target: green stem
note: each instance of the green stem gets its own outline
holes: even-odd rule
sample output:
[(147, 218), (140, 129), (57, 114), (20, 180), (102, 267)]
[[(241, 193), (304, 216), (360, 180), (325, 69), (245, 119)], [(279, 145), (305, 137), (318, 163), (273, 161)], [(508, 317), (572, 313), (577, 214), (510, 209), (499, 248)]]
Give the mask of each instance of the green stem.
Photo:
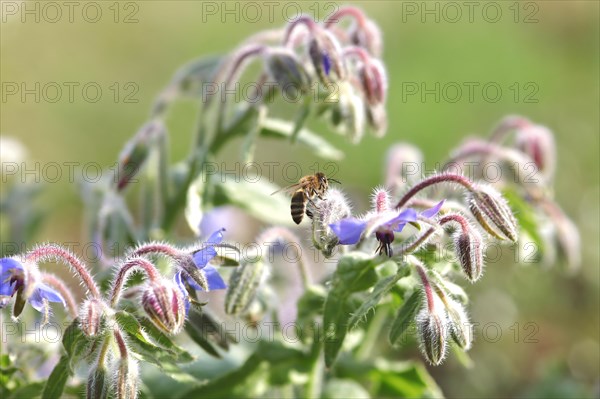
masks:
[(306, 388), (305, 397), (308, 398), (320, 398), (322, 389), (324, 366), (324, 362), (322, 356), (321, 357), (322, 347), (321, 342), (319, 338), (315, 336), (312, 349), (313, 365)]
[(387, 309), (378, 309), (370, 324), (368, 328), (362, 344), (359, 348), (356, 354), (357, 361), (363, 361), (371, 357), (372, 357), (375, 346), (381, 336), (381, 332), (384, 326), (387, 319)]

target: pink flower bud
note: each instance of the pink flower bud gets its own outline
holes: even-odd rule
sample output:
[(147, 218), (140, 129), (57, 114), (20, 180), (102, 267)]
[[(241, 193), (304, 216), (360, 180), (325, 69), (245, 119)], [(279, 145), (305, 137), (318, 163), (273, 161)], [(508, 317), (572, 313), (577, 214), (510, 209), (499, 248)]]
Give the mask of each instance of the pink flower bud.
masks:
[(554, 138), (552, 132), (546, 127), (539, 125), (529, 125), (516, 131), (516, 147), (529, 156), (534, 162), (537, 167), (539, 172), (543, 175), (546, 180), (550, 180), (554, 175), (556, 163), (556, 150)]
[(445, 357), (447, 350), (447, 335), (449, 327), (447, 315), (444, 309), (444, 304), (436, 294), (433, 294), (434, 300), (434, 306), (428, 306), (426, 303), (416, 317), (417, 332), (422, 352), (430, 363), (434, 365), (439, 365)]
[(169, 280), (162, 279), (148, 283), (142, 294), (142, 306), (151, 321), (160, 329), (168, 334), (177, 334), (181, 329), (185, 321), (185, 307), (184, 300), (180, 291)]

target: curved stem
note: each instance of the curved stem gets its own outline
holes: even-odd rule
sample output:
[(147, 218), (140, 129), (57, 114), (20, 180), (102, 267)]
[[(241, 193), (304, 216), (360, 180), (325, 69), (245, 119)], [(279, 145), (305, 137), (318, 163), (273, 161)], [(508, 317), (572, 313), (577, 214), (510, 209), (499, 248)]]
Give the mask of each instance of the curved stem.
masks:
[(434, 302), (435, 304), (432, 287), (426, 273), (425, 269), (419, 264), (415, 264), (416, 269), (421, 279), (424, 290), (426, 295), (428, 308), (430, 313), (433, 313), (435, 307)]
[(330, 15), (328, 19), (324, 23), (324, 27), (328, 28), (332, 25), (339, 22), (339, 19), (344, 17), (349, 16), (353, 17), (356, 21), (359, 27), (363, 27), (366, 23), (366, 19), (365, 15), (362, 10), (356, 7), (352, 6), (346, 6), (338, 9), (337, 11)]
[(75, 319), (78, 315), (78, 311), (76, 303), (70, 291), (66, 285), (61, 279), (54, 275), (49, 273), (42, 273), (41, 276), (43, 282), (49, 285), (58, 291), (62, 295), (66, 302), (69, 310), (70, 315)]
[(494, 129), (490, 137), (489, 141), (497, 143), (502, 141), (507, 135), (511, 131), (517, 129), (526, 127), (532, 124), (530, 120), (524, 117), (516, 115), (511, 115), (502, 119), (499, 123)]
[(129, 273), (135, 269), (143, 269), (149, 280), (156, 281), (160, 278), (160, 274), (153, 264), (142, 258), (134, 258), (129, 260), (121, 266), (113, 283), (111, 298), (111, 307), (115, 307), (119, 300), (124, 285), (127, 279)]
[(169, 245), (160, 243), (151, 243), (149, 244), (145, 244), (137, 248), (131, 253), (130, 257), (136, 257), (151, 254), (161, 254), (172, 258), (176, 258), (180, 252), (178, 250)]
[(318, 27), (317, 23), (310, 17), (306, 16), (301, 16), (289, 24), (285, 34), (284, 41), (284, 45), (289, 44), (292, 32), (300, 25), (305, 25), (310, 32), (313, 36), (315, 31)]
[(458, 214), (449, 214), (451, 215), (446, 215), (442, 217), (439, 221), (440, 226), (450, 222), (454, 222), (458, 223), (461, 227), (463, 233), (467, 234), (470, 230), (470, 226), (468, 220), (464, 217)]
[(43, 245), (28, 252), (25, 256), (25, 260), (29, 262), (37, 263), (44, 260), (62, 261), (77, 273), (93, 297), (100, 298), (100, 292), (94, 280), (83, 262), (75, 255), (67, 249), (54, 244), (47, 245)]
[(449, 182), (458, 184), (470, 191), (474, 191), (475, 187), (473, 182), (471, 180), (464, 176), (456, 174), (445, 173), (427, 178), (416, 185), (403, 196), (400, 200), (396, 206), (396, 210), (400, 208), (404, 205), (415, 195), (422, 190), (436, 184)]

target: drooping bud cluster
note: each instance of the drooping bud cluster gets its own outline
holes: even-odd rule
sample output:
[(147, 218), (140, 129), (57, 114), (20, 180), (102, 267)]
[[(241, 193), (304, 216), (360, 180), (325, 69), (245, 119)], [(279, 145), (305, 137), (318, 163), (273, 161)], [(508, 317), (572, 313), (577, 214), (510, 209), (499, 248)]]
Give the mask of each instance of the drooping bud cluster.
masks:
[(147, 284), (143, 291), (141, 301), (143, 309), (150, 320), (161, 330), (168, 334), (177, 334), (183, 326), (185, 319), (185, 309), (184, 300), (180, 291), (170, 280), (162, 279), (163, 280), (154, 281)]

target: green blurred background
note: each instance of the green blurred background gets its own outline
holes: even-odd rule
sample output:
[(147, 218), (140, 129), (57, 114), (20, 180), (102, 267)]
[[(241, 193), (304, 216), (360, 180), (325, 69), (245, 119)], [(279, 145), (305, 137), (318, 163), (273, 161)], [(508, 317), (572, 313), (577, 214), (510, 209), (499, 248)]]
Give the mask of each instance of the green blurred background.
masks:
[[(346, 152), (338, 177), (353, 193), (367, 195), (371, 187), (382, 183), (383, 161), (387, 147), (402, 140), (421, 147), (432, 169), (467, 135), (485, 135), (503, 115), (517, 113), (550, 127), (556, 134), (559, 162), (556, 180), (556, 198), (579, 227), (583, 242), (583, 266), (579, 274), (569, 277), (560, 267), (514, 266), (509, 259), (489, 266), (482, 281), (470, 287), (472, 321), (499, 324), (502, 335), (496, 342), (494, 328), (480, 331), (471, 354), (475, 364), (467, 371), (453, 358), (431, 371), (448, 397), (565, 397), (598, 396), (600, 367), (599, 310), (599, 88), (599, 3), (595, 1), (497, 2), (472, 2), (472, 15), (466, 3), (371, 1), (358, 4), (380, 25), (384, 34), (384, 58), (389, 75), (389, 131), (382, 140), (368, 136), (357, 147), (329, 131), (324, 123), (312, 121), (310, 125)], [(263, 14), (253, 23), (254, 11), (237, 2), (212, 2), (219, 13), (207, 16), (207, 3), (191, 1), (152, 1), (115, 3), (111, 1), (84, 10), (87, 3), (78, 3), (70, 23), (67, 6), (58, 1), (62, 15), (55, 24), (56, 11), (37, 2), (2, 2), (1, 57), (2, 103), (0, 133), (19, 139), (28, 150), (27, 163), (71, 162), (113, 165), (122, 146), (147, 117), (154, 98), (180, 65), (199, 56), (227, 52), (255, 31), (285, 24), (285, 11), (292, 18), (298, 9), (322, 19), (337, 6), (332, 2), (297, 2), (291, 7), (274, 1), (272, 20), (266, 5), (256, 2)], [(46, 185), (40, 204), (48, 213), (36, 241), (80, 242), (83, 229), (82, 208), (76, 187), (65, 175), (56, 183)], [(187, 154), (197, 105), (189, 101), (179, 103), (169, 117), (172, 159), (179, 160)], [(261, 141), (257, 161), (296, 161), (307, 167), (317, 161), (307, 150)], [(63, 87), (62, 96), (55, 104), (46, 100), (56, 94), (50, 90), (37, 103), (33, 96), (8, 95), (8, 89), (24, 82), (29, 87), (54, 81)], [(442, 85), (455, 82), (465, 89), (456, 103), (451, 90), (437, 101), (433, 95), (409, 95), (404, 88), (414, 83), (431, 88), (438, 82)], [(102, 96), (96, 103), (84, 99), (81, 88), (91, 81), (102, 87)], [(494, 103), (481, 89), (489, 81), (503, 89), (500, 98)], [(223, 160), (234, 162), (240, 151), (232, 145)], [(78, 83), (71, 103), (64, 81)], [(464, 82), (479, 83), (470, 102)], [(33, 14), (23, 14), (22, 7), (39, 8), (40, 20)], [(84, 19), (94, 19), (97, 8), (103, 13), (96, 24)], [(125, 102), (128, 93), (137, 103)], [(239, 13), (223, 14), (226, 7)]]

